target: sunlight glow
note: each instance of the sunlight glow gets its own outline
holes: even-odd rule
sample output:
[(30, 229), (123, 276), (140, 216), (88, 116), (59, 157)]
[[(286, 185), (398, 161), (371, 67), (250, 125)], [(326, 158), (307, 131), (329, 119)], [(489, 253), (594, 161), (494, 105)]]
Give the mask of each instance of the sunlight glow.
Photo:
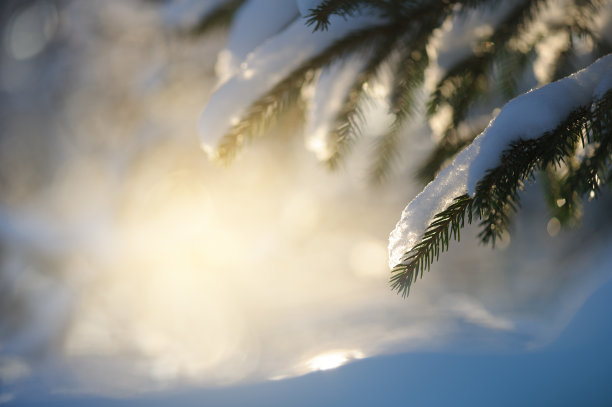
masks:
[[(476, 326), (479, 341), (491, 330), (503, 331), (532, 342), (559, 328), (568, 309), (550, 310), (542, 305), (559, 301), (549, 282), (564, 290), (581, 256), (560, 267), (556, 249), (543, 244), (535, 259), (548, 259), (535, 269), (515, 267), (515, 261), (485, 249), (474, 262), (477, 240), (449, 255), (453, 273), (430, 273), (406, 300), (389, 292), (386, 241), (404, 198), (420, 188), (397, 176), (386, 187), (371, 191), (360, 178), (371, 161), (368, 154), (352, 154), (343, 169), (329, 175), (310, 152), (320, 160), (329, 159), (336, 146), (329, 134), (335, 116), (330, 114), (343, 99), (336, 75), (328, 76), (330, 90), (319, 98), (322, 119), (304, 130), (308, 152), (294, 139), (291, 121), (281, 121), (269, 137), (260, 138), (226, 169), (207, 160), (198, 147), (194, 120), (218, 79), (211, 77), (213, 54), (223, 44), (219, 40), (171, 42), (155, 17), (128, 1), (57, 2), (38, 0), (15, 14), (5, 29), (3, 46), (12, 60), (51, 67), (28, 92), (6, 102), (6, 135), (0, 136), (0, 171), (3, 191), (0, 206), (0, 296), (4, 304), (0, 318), (9, 328), (0, 350), (19, 353), (20, 359), (0, 358), (0, 385), (19, 380), (44, 381), (42, 364), (57, 365), (63, 374), (50, 379), (60, 390), (113, 396), (193, 386), (224, 386), (241, 381), (278, 380), (337, 368), (356, 359), (450, 344), (467, 324)], [(370, 145), (390, 124), (387, 81), (365, 86), (374, 96), (363, 114), (375, 119), (362, 129), (365, 137), (357, 149)], [(453, 113), (443, 106), (431, 124), (441, 132)], [(242, 123), (239, 113), (233, 117), (221, 116), (207, 130)], [(200, 146), (212, 158), (218, 158), (214, 131)], [(424, 150), (412, 148), (402, 162), (418, 162)], [(245, 79), (262, 68), (240, 65)], [(15, 90), (18, 86), (0, 75), (0, 85)], [(409, 247), (421, 236), (412, 230), (406, 237)], [(313, 87), (304, 88), (305, 99), (315, 97)], [(223, 102), (231, 104), (245, 95), (237, 93)], [(0, 391), (0, 405), (12, 396)], [(352, 61), (353, 75), (364, 65)], [(307, 79), (314, 83), (320, 74), (312, 72)], [(558, 233), (558, 220), (547, 231)], [(458, 300), (448, 293), (465, 292)], [(514, 242), (525, 241), (524, 232)], [(250, 141), (241, 135), (238, 144)], [(511, 241), (502, 238), (499, 248)], [(509, 246), (509, 256), (518, 245)]]
[(242, 77), (245, 79), (249, 79), (253, 77), (255, 73), (256, 72), (252, 69), (244, 69), (242, 73)]
[(331, 157), (332, 153), (328, 140), (328, 130), (325, 128), (318, 128), (313, 134), (308, 136), (305, 143), (308, 150), (314, 153), (318, 160), (323, 161), (327, 160)]
[(321, 354), (309, 360), (306, 364), (310, 371), (323, 371), (337, 368), (345, 364), (352, 359), (360, 359), (364, 357), (363, 352), (352, 350), (354, 351), (335, 351)]

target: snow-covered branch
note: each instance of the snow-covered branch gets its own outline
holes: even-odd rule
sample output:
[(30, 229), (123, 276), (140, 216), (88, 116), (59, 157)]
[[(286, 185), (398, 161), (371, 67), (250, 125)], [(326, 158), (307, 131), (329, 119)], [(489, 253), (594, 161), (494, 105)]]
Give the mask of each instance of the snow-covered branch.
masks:
[[(486, 229), (480, 234), (484, 241), (494, 240), (507, 225), (507, 213), (503, 212), (506, 205), (516, 206), (517, 196), (521, 183), (531, 177), (535, 169), (553, 163), (566, 162), (574, 152), (576, 144), (595, 142), (607, 146), (612, 132), (609, 107), (612, 71), (612, 54), (600, 59), (587, 68), (563, 79), (522, 95), (509, 102), (483, 132), (466, 148), (416, 197), (406, 207), (389, 240), (389, 265), (402, 272), (413, 274), (413, 269), (421, 267), (422, 259), (414, 257), (414, 247), (421, 247), (442, 214), (446, 212), (456, 198), (466, 193), (474, 199), (476, 213), (483, 219), (482, 224)], [(610, 152), (606, 150), (602, 155), (603, 162), (609, 162)], [(406, 284), (410, 284), (411, 278), (406, 280)], [(449, 242), (441, 242), (447, 247)]]

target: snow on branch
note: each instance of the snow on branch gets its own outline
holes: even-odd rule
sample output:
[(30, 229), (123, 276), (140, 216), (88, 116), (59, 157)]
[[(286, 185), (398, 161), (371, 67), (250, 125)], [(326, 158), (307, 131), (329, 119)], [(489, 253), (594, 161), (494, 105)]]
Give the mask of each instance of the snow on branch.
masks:
[(435, 215), (434, 221), (429, 226), (420, 242), (413, 247), (409, 252), (405, 254), (403, 263), (397, 265), (392, 269), (391, 285), (392, 289), (397, 291), (404, 296), (408, 295), (411, 286), (420, 274), (421, 278), (424, 270), (429, 268), (433, 261), (438, 259), (441, 252), (448, 250), (451, 235), (456, 240), (460, 240), (460, 230), (464, 226), (466, 213), (468, 217), (468, 223), (472, 222), (472, 205), (473, 201), (467, 194), (456, 198), (452, 204), (445, 210)]
[[(444, 227), (456, 228), (458, 212), (449, 211), (461, 201), (467, 207), (469, 201), (475, 213), (482, 221), (483, 230), (480, 236), (483, 241), (493, 243), (509, 222), (509, 210), (515, 210), (518, 203), (518, 193), (523, 182), (533, 176), (535, 170), (564, 161), (573, 154), (578, 143), (598, 142), (601, 157), (595, 165), (597, 170), (605, 170), (610, 162), (610, 133), (612, 125), (610, 106), (612, 82), (612, 54), (600, 59), (587, 68), (561, 80), (519, 96), (508, 103), (486, 129), (407, 206), (389, 239), (389, 265), (395, 271), (391, 281), (394, 289), (406, 295), (417, 271), (431, 265), (431, 253), (438, 253), (439, 236), (445, 236), (440, 223), (442, 218), (447, 221)], [(588, 189), (588, 180), (583, 180), (582, 192)], [(442, 249), (448, 248), (448, 239), (442, 241)], [(601, 178), (608, 173), (601, 171)]]
[(354, 32), (378, 25), (383, 22), (378, 16), (362, 15), (346, 21), (338, 17), (330, 29), (324, 32), (311, 33), (309, 28), (299, 19), (292, 23), (280, 33), (264, 42), (253, 51), (240, 66), (240, 71), (230, 78), (215, 91), (201, 115), (199, 124), (202, 146), (205, 151), (213, 155), (217, 154), (216, 148), (223, 136), (229, 132), (246, 117), (253, 114), (252, 106), (268, 94), (272, 95), (269, 91), (296, 76), (305, 74), (313, 68), (309, 62), (326, 51), (339, 41)]

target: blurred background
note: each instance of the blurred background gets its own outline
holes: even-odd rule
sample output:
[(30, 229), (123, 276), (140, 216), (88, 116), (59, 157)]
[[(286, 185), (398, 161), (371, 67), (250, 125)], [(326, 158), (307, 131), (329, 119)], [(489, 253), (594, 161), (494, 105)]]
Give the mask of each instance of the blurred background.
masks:
[[(408, 158), (388, 183), (378, 187), (368, 185), (360, 149), (368, 149), (367, 135), (342, 169), (330, 173), (304, 145), (307, 138), (290, 113), (266, 136), (253, 142), (229, 168), (210, 162), (198, 143), (197, 120), (216, 83), (214, 68), (228, 33), (221, 29), (203, 37), (189, 35), (169, 25), (160, 3), (131, 0), (3, 0), (0, 9), (0, 403), (93, 403), (101, 397), (127, 398), (177, 394), (188, 389), (236, 388), (262, 395), (276, 390), (252, 384), (286, 379), (282, 391), (307, 392), (322, 376), (311, 376), (301, 390), (292, 377), (335, 368), (352, 361), (362, 369), (408, 377), (435, 365), (457, 377), (459, 365), (486, 378), (488, 362), (506, 367), (499, 380), (523, 368), (507, 366), (510, 355), (534, 355), (546, 372), (559, 370), (559, 358), (540, 355), (556, 341), (585, 301), (612, 276), (610, 194), (589, 204), (580, 229), (564, 230), (548, 216), (544, 199), (537, 187), (528, 187), (513, 231), (495, 250), (477, 245), (477, 228), (468, 228), (463, 239), (415, 285), (406, 301), (389, 291), (386, 240), (406, 203), (420, 190), (412, 178), (417, 161)], [(428, 124), (422, 119), (413, 125), (409, 154), (419, 158), (431, 148)], [(590, 342), (575, 341), (583, 331), (590, 337), (599, 331), (579, 325), (560, 349), (571, 348), (568, 360), (582, 361)], [(589, 388), (596, 401), (612, 400), (601, 380), (609, 374), (594, 365)], [(373, 380), (354, 368), (333, 376), (338, 383)], [(396, 363), (408, 363), (415, 371), (398, 373)], [(612, 356), (609, 351), (598, 359), (603, 363)], [(551, 387), (566, 382), (552, 377)], [(601, 324), (605, 308), (593, 320)]]

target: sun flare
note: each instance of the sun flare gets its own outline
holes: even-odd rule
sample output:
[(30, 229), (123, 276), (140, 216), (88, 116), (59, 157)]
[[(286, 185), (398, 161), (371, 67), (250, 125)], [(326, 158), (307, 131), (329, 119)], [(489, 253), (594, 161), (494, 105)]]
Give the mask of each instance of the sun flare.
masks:
[(337, 368), (345, 364), (352, 359), (360, 359), (364, 357), (363, 353), (359, 351), (354, 350), (352, 351), (334, 351), (318, 355), (306, 362), (306, 364), (310, 371), (323, 371)]

